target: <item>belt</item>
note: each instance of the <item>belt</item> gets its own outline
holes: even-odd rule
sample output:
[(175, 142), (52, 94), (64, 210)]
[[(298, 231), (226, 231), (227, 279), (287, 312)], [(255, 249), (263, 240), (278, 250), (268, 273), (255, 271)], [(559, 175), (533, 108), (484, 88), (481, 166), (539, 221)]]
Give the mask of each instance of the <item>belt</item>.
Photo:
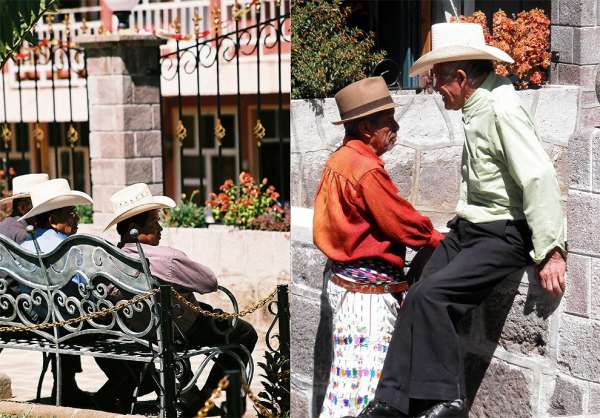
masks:
[(405, 281), (401, 282), (386, 284), (366, 284), (351, 282), (333, 274), (331, 277), (331, 281), (335, 284), (351, 292), (356, 293), (374, 294), (395, 293), (400, 293), (406, 291), (409, 287), (408, 282)]

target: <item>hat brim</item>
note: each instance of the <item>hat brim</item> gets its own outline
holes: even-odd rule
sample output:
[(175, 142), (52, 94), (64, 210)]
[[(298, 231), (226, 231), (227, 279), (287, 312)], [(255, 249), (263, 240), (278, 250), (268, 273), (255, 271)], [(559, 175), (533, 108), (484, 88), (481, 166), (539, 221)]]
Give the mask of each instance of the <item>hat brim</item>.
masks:
[(138, 205), (115, 215), (115, 216), (104, 229), (104, 231), (124, 220), (131, 218), (141, 213), (156, 209), (174, 208), (177, 204), (171, 198), (164, 196), (153, 196), (145, 200)]
[(71, 192), (49, 199), (34, 207), (19, 219), (19, 221), (28, 219), (47, 212), (54, 210), (72, 206), (81, 205), (93, 204), (92, 198), (84, 192), (76, 191), (71, 191)]
[(340, 125), (347, 122), (358, 119), (383, 111), (401, 106), (400, 104), (396, 103), (389, 103), (373, 109), (353, 117), (331, 122), (332, 124), (336, 125)]
[(446, 62), (472, 60), (489, 60), (500, 61), (508, 63), (514, 63), (514, 60), (505, 52), (498, 48), (487, 45), (479, 47), (456, 45), (458, 46), (450, 46), (431, 51), (422, 56), (413, 64), (409, 70), (409, 76), (413, 77), (427, 72), (436, 64)]
[(16, 194), (11, 196), (5, 197), (7, 198), (0, 199), (0, 204), (4, 204), (12, 201), (17, 199), (24, 198), (30, 198), (30, 194), (28, 193), (18, 193)]

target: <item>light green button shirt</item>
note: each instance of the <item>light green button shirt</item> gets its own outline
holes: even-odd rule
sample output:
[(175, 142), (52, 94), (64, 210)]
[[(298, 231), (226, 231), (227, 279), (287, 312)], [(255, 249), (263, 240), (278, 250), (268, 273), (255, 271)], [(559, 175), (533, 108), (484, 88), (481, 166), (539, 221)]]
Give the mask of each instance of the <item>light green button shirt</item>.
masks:
[(466, 140), (464, 144), (462, 160), (462, 176), (457, 215), (473, 223), (480, 223), (501, 220), (526, 220), (532, 232), (533, 250), (530, 257), (539, 264), (555, 246), (565, 251), (564, 221), (560, 201), (560, 192), (555, 170), (535, 130), (534, 123), (521, 103), (509, 79), (492, 73), (466, 102), (462, 110)]

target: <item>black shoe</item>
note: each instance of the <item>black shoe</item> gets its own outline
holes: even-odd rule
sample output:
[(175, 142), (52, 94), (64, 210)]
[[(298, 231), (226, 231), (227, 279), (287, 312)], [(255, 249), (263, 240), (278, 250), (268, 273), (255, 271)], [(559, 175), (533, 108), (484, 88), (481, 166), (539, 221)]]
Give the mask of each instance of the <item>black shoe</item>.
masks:
[[(408, 416), (403, 413), (395, 408), (390, 406), (384, 401), (374, 400), (369, 403), (361, 412), (357, 417), (370, 418), (407, 418)], [(346, 418), (351, 418), (353, 417), (347, 416)]]
[(457, 399), (452, 401), (447, 401), (439, 403), (433, 406), (417, 416), (416, 418), (467, 418), (468, 415), (465, 401), (461, 399)]

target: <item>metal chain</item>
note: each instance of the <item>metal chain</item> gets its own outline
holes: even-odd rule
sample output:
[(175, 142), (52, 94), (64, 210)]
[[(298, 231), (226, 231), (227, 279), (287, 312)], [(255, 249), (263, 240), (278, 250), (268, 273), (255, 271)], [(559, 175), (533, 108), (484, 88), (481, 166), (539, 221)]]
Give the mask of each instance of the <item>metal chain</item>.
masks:
[(225, 375), (219, 382), (217, 387), (213, 390), (211, 395), (202, 408), (198, 412), (197, 410), (196, 418), (205, 418), (210, 410), (215, 406), (214, 401), (219, 398), (223, 390), (225, 390), (229, 385), (229, 380)]
[(73, 318), (52, 323), (45, 323), (28, 326), (22, 325), (7, 327), (0, 327), (0, 333), (5, 332), (13, 332), (37, 330), (56, 327), (60, 327), (83, 321), (85, 320), (94, 319), (105, 316), (111, 313), (119, 311), (127, 307), (149, 298), (158, 293), (159, 289), (153, 289), (152, 291), (136, 296), (122, 304), (117, 305), (110, 308), (103, 308), (99, 311)]
[(261, 308), (274, 299), (277, 293), (276, 289), (270, 294), (264, 298), (253, 304), (246, 307), (245, 309), (238, 313), (231, 313), (225, 312), (221, 313), (217, 313), (206, 310), (190, 302), (182, 295), (173, 289), (173, 293), (177, 300), (178, 300), (191, 309), (202, 315), (223, 320), (233, 318), (240, 318), (252, 313)]
[(251, 390), (249, 386), (250, 385), (244, 385), (244, 389), (257, 410), (264, 416), (268, 418), (279, 418), (279, 415), (274, 415), (269, 412), (266, 407), (262, 405), (256, 396)]

